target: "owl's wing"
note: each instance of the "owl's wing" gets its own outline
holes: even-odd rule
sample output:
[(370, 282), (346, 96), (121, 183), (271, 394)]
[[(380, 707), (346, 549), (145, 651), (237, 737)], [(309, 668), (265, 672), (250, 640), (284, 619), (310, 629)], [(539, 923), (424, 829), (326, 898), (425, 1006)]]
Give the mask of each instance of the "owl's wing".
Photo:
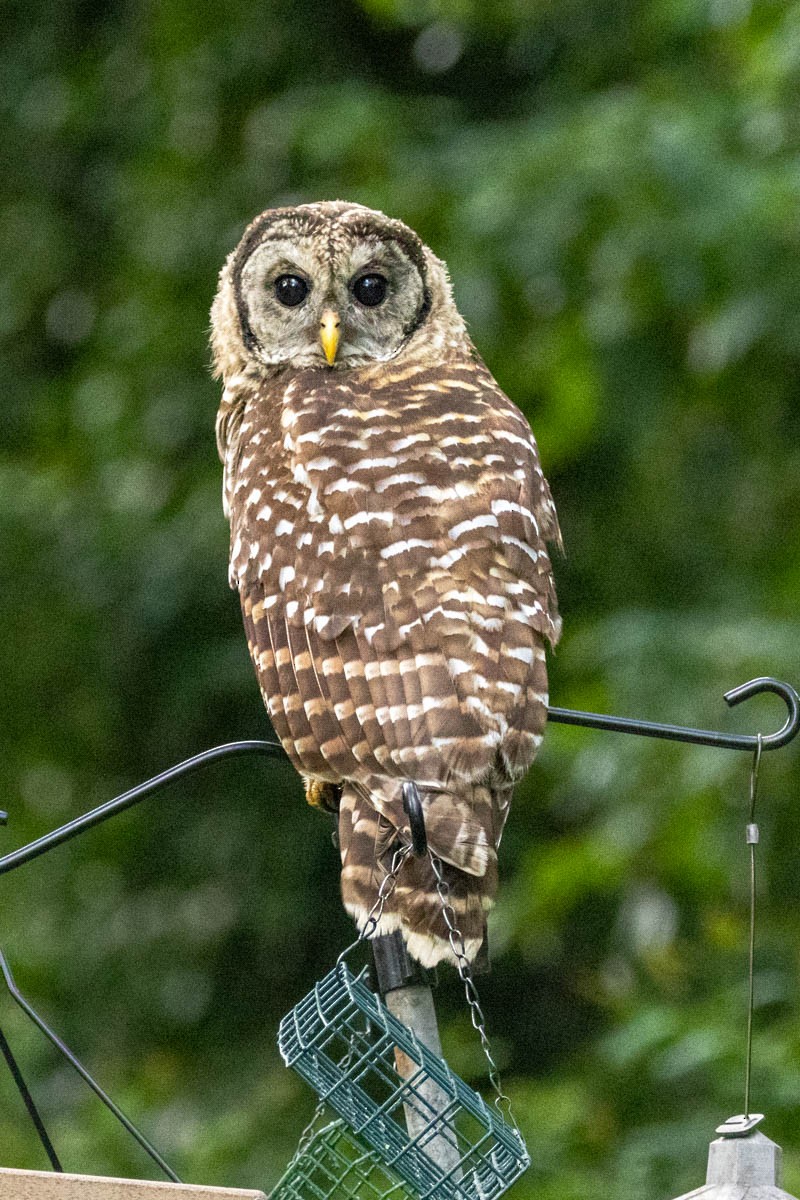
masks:
[[(442, 787), (448, 793), (447, 824), (473, 823), (476, 836), (462, 836), (455, 851), (446, 832), (429, 825), (433, 845), (463, 869), (483, 873), (488, 832), (497, 841), (500, 812), (490, 821), (457, 799), (467, 785), (498, 773), (506, 782), (527, 767), (536, 750), (547, 710), (543, 638), (557, 639), (559, 624), (546, 541), (559, 537), (555, 514), (529, 427), (481, 364), (467, 362), (445, 369), (373, 373), (359, 383), (316, 372), (290, 382), (281, 398), (281, 433), (290, 457), (261, 457), (258, 477), (241, 475), (252, 449), (241, 456), (235, 488), (242, 497), (233, 521), (232, 569), (241, 593), (250, 647), (275, 729), (301, 772), (328, 780), (410, 777)], [(385, 802), (392, 823), (406, 823), (394, 800)]]
[(223, 485), (222, 490), (223, 510), (226, 517), (232, 519), (232, 503), (234, 486), (239, 470), (241, 454), (240, 449), (246, 429), (242, 429), (246, 403), (244, 396), (235, 389), (226, 387), (216, 419), (215, 431), (218, 454), (223, 464)]

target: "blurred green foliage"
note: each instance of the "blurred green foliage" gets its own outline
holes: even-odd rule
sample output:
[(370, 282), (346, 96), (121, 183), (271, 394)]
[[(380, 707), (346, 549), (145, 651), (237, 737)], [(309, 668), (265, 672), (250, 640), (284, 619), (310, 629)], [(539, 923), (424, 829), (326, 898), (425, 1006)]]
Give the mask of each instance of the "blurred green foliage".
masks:
[[(8, 849), (211, 743), (268, 732), (226, 573), (226, 534), (212, 431), (218, 391), (208, 376), (207, 315), (219, 267), (249, 218), (271, 204), (344, 196), (404, 217), (450, 265), (459, 302), (490, 369), (531, 418), (559, 507), (568, 555), (557, 565), (566, 636), (551, 665), (554, 703), (717, 727), (770, 730), (781, 720), (775, 700), (724, 713), (721, 692), (760, 672), (800, 679), (800, 354), (800, 4), (771, 0), (327, 0), (125, 3), (32, 0), (6, 5), (1, 53), (0, 318), (5, 350), (0, 418), (0, 687)], [(537, 769), (520, 789), (501, 857), (503, 884), (493, 932), (495, 967), (481, 992), (534, 1164), (514, 1195), (547, 1200), (669, 1198), (703, 1182), (706, 1140), (743, 1099), (747, 757), (552, 726)], [(3, 943), (24, 989), (188, 1180), (267, 1187), (277, 1178), (312, 1107), (310, 1094), (282, 1068), (274, 1046), (277, 1020), (349, 941), (327, 821), (307, 809), (291, 771), (245, 762), (217, 767), (3, 880)], [(800, 1190), (798, 983), (800, 951), (796, 749), (764, 757), (754, 1101), (788, 1151), (787, 1186)], [(140, 1154), (5, 999), (0, 1018), (26, 1069), (68, 1170), (152, 1174)], [(438, 990), (449, 1059), (477, 1082), (484, 1064), (451, 975)], [(8, 1077), (0, 1073), (3, 1164), (45, 1166)]]

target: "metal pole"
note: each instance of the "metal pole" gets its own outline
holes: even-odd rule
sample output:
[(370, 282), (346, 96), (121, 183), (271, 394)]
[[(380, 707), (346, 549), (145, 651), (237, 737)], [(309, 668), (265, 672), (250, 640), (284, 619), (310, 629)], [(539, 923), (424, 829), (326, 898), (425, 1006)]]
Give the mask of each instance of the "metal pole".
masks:
[[(432, 991), (427, 972), (407, 954), (400, 931), (371, 939), (377, 986), (386, 1006), (393, 1015), (415, 1034), (419, 1041), (439, 1057), (443, 1057)], [(437, 1115), (445, 1112), (452, 1099), (430, 1079), (413, 1084), (413, 1090), (403, 1108), (409, 1136), (413, 1141), (430, 1128)], [(444, 1174), (455, 1181), (461, 1176), (458, 1167), (460, 1156), (454, 1133), (433, 1135), (420, 1147)], [(395, 1047), (395, 1064), (400, 1077), (409, 1082), (419, 1070), (419, 1065)]]

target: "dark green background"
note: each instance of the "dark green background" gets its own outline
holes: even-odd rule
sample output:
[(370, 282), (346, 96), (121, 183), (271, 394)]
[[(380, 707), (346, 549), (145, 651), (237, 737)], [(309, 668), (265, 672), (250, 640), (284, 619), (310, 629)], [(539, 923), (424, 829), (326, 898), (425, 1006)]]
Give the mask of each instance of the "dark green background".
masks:
[[(799, 681), (800, 337), (800, 4), (741, 0), (373, 0), (96, 3), (33, 0), (3, 8), (0, 324), (4, 337), (0, 431), (0, 590), (4, 846), (13, 847), (213, 742), (268, 733), (226, 573), (227, 536), (212, 429), (219, 391), (208, 375), (207, 315), (220, 265), (252, 215), (272, 204), (341, 196), (402, 216), (450, 265), (458, 301), (487, 364), (531, 419), (558, 504), (568, 555), (556, 563), (566, 634), (551, 667), (553, 703), (752, 732), (781, 724), (778, 700), (757, 701), (729, 715), (721, 693), (758, 673)], [(481, 987), (499, 1058), (536, 1165), (514, 1192), (520, 1200), (667, 1199), (703, 1182), (705, 1146), (717, 1123), (742, 1107), (748, 756), (551, 727), (537, 767), (519, 791), (501, 856), (502, 885), (493, 934), (495, 969)], [(2, 942), (25, 990), (189, 1181), (268, 1187), (277, 1177), (312, 1106), (310, 1093), (282, 1067), (275, 1048), (276, 1022), (349, 941), (327, 821), (307, 809), (293, 774), (254, 762), (218, 767), (2, 880)], [(765, 757), (762, 774), (761, 901), (753, 1100), (789, 1154), (788, 1187), (800, 1190), (799, 876), (796, 748)], [(1, 996), (0, 1019), (27, 1070), (68, 1170), (151, 1175), (150, 1164)], [(451, 974), (439, 990), (449, 1061), (477, 1084), (486, 1072)], [(4, 1165), (45, 1166), (9, 1078), (0, 1070), (0, 1141)]]

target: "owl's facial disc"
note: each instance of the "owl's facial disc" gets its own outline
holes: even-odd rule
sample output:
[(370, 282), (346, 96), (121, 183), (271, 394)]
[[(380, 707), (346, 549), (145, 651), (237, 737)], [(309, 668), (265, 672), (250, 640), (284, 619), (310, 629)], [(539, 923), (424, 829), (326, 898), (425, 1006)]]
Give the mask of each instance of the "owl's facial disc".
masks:
[(246, 347), (266, 366), (345, 368), (393, 358), (427, 314), (430, 302), (426, 286), (424, 261), (397, 238), (340, 224), (330, 229), (289, 229), (285, 222), (267, 232), (241, 265), (237, 282), (237, 303)]

